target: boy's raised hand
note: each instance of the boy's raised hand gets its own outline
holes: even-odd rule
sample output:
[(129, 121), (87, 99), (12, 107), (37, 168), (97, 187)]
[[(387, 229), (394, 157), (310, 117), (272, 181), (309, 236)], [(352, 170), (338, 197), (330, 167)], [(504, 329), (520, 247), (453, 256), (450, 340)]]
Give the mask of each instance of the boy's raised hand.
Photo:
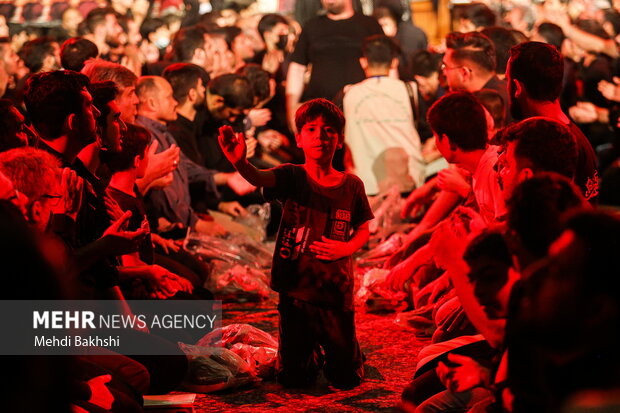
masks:
[(221, 148), (228, 160), (234, 165), (246, 158), (246, 145), (245, 138), (242, 133), (234, 133), (233, 129), (227, 125), (219, 128), (219, 133), (218, 140)]

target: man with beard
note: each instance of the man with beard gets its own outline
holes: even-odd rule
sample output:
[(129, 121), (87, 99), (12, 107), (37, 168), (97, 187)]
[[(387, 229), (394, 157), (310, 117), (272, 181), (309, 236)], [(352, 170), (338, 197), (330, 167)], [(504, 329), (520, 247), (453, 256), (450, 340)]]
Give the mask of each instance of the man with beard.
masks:
[[(181, 153), (177, 167), (172, 173), (173, 178), (170, 185), (160, 190), (151, 191), (147, 198), (147, 204), (152, 211), (149, 215), (158, 217), (158, 221), (153, 227), (163, 232), (173, 232), (172, 237), (176, 237), (180, 232), (184, 232), (189, 227), (199, 232), (214, 235), (224, 234), (228, 231), (219, 223), (209, 220), (201, 219), (191, 205), (190, 184), (200, 186), (205, 196), (219, 199), (213, 172), (191, 161), (185, 154)], [(137, 123), (147, 129), (153, 135), (153, 140), (158, 142), (160, 152), (178, 144), (166, 124), (177, 120), (176, 108), (178, 104), (173, 95), (173, 89), (167, 80), (162, 77), (154, 76), (143, 76), (138, 81), (136, 92), (140, 100)], [(231, 212), (236, 215), (244, 212), (240, 207)]]
[[(352, 4), (352, 0), (321, 0), (323, 7), (327, 11), (326, 15), (313, 18), (306, 23), (292, 56), (287, 76), (286, 89), (288, 119), (292, 130), (294, 130), (294, 115), (301, 102), (307, 101), (315, 98), (323, 98), (332, 99), (346, 84), (354, 84), (364, 80), (365, 74), (358, 60), (362, 55), (362, 41), (370, 35), (383, 34), (381, 27), (373, 18), (355, 13)], [(304, 75), (309, 65), (313, 65), (310, 80), (304, 90)]]
[[(110, 220), (105, 214), (105, 206), (96, 193), (99, 181), (77, 156), (84, 148), (97, 143), (97, 120), (101, 113), (95, 106), (93, 98), (88, 88), (92, 86), (86, 76), (72, 71), (55, 71), (36, 74), (30, 77), (26, 85), (25, 104), (34, 127), (40, 138), (37, 143), (38, 147), (50, 153), (61, 161), (62, 166), (71, 168), (76, 174), (87, 181), (90, 185), (84, 185), (81, 207), (76, 217), (70, 217), (71, 224), (62, 216), (52, 217), (51, 230), (61, 237), (68, 245), (75, 249), (77, 264), (84, 274), (84, 285), (89, 289), (91, 294), (107, 293), (118, 284), (118, 274), (112, 263), (106, 258), (131, 252), (135, 242), (144, 237), (141, 231), (126, 233), (119, 230), (119, 226), (126, 217), (119, 219), (115, 224), (108, 227)], [(107, 147), (118, 147), (118, 137), (115, 144), (111, 143)]]
[(101, 57), (106, 57), (109, 53), (111, 48), (116, 48), (121, 44), (120, 35), (124, 32), (118, 21), (116, 13), (113, 8), (109, 7), (104, 8), (95, 8), (89, 12), (84, 21), (87, 33), (83, 37), (93, 42), (98, 48)]
[(121, 111), (115, 99), (118, 91), (113, 81), (91, 83), (90, 89), (95, 107), (99, 109), (100, 115), (96, 122), (98, 131), (96, 140), (84, 148), (78, 155), (78, 157), (90, 173), (96, 177), (101, 165), (106, 163), (108, 156), (112, 153), (117, 153), (121, 151), (121, 137), (126, 129), (126, 125), (121, 118)]
[(204, 165), (204, 160), (197, 143), (201, 126), (197, 120), (198, 110), (205, 108), (206, 92), (206, 85), (210, 79), (207, 72), (199, 66), (191, 63), (175, 63), (165, 69), (163, 76), (172, 86), (174, 99), (179, 103), (176, 108), (177, 116), (175, 120), (168, 123), (169, 130), (176, 140), (183, 153), (191, 160), (200, 165)]
[[(187, 63), (177, 63), (165, 68), (163, 76), (172, 86), (174, 99), (178, 102), (176, 109), (177, 118), (168, 123), (168, 129), (176, 141), (184, 155), (198, 167), (205, 164), (205, 160), (198, 146), (198, 139), (201, 135), (202, 129), (201, 115), (197, 112), (204, 113), (206, 98), (206, 85), (210, 79), (207, 72), (199, 66)], [(201, 185), (190, 185), (190, 192), (192, 196), (192, 203), (199, 212), (204, 212), (208, 209), (217, 210), (235, 216), (246, 213), (244, 208), (236, 202), (224, 202), (218, 197), (206, 195), (202, 189)], [(225, 185), (228, 181), (230, 174), (222, 173), (204, 168), (204, 170), (212, 174), (215, 185)], [(195, 203), (197, 199), (208, 201)]]
[(559, 98), (562, 88), (563, 69), (564, 63), (562, 56), (556, 48), (548, 44), (537, 42), (525, 42), (511, 48), (506, 71), (506, 79), (508, 83), (509, 93), (510, 110), (514, 119), (519, 120), (537, 116), (549, 117), (569, 127), (575, 139), (578, 153), (577, 169), (575, 175), (575, 182), (581, 189), (584, 195), (591, 203), (595, 203), (598, 195), (598, 176), (596, 155), (590, 143), (586, 137), (561, 109)]
[(92, 96), (87, 88), (90, 84), (89, 79), (84, 75), (71, 71), (56, 71), (37, 74), (29, 78), (26, 87), (25, 104), (33, 126), (39, 136), (38, 147), (51, 153), (61, 160), (64, 166), (71, 166), (82, 149), (96, 140), (96, 120), (101, 114), (93, 104)]

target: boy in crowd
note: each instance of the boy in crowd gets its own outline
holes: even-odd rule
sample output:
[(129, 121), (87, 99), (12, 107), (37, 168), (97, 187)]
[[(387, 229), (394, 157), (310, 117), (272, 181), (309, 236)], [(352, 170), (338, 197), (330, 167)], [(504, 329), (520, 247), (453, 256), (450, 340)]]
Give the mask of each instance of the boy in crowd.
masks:
[(284, 206), (272, 267), (272, 288), (280, 293), (279, 309), (280, 319), (278, 380), (286, 387), (297, 387), (311, 384), (321, 366), (320, 344), (325, 352), (326, 376), (335, 388), (351, 388), (359, 385), (363, 377), (363, 356), (356, 338), (352, 298), (353, 280), (351, 255), (365, 244), (369, 237), (368, 222), (373, 217), (361, 180), (355, 176), (337, 171), (332, 166), (332, 159), (336, 149), (343, 146), (345, 117), (335, 105), (324, 99), (315, 99), (301, 106), (295, 116), (297, 130), (296, 141), (305, 154), (305, 163), (301, 165), (286, 164), (269, 170), (258, 170), (247, 161), (244, 134), (235, 134), (229, 126), (220, 127), (219, 141), (225, 155), (245, 179), (253, 185), (265, 187), (265, 197), (279, 199)]

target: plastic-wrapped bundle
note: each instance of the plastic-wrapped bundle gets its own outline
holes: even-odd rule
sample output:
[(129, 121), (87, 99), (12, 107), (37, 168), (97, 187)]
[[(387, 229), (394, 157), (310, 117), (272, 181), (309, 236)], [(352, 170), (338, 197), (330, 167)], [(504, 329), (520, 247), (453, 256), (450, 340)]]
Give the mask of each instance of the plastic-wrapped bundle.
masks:
[(185, 352), (189, 360), (189, 366), (185, 381), (182, 386), (185, 390), (202, 393), (208, 393), (221, 390), (234, 388), (259, 381), (252, 367), (237, 354), (225, 348), (207, 347), (190, 345), (182, 343), (179, 343), (180, 348)]
[(368, 251), (364, 252), (356, 261), (356, 265), (360, 267), (375, 267), (382, 266), (384, 262), (402, 246), (405, 235), (401, 231), (393, 234), (387, 239)]
[(269, 334), (257, 328), (247, 324), (232, 324), (214, 330), (199, 340), (198, 345), (208, 347), (213, 347), (222, 346), (232, 351), (241, 357), (253, 370), (258, 377), (266, 378), (274, 376), (277, 358), (278, 344), (276, 340)]
[(208, 347), (214, 347), (223, 346), (230, 349), (234, 344), (240, 343), (247, 344), (258, 347), (264, 346), (278, 348), (278, 341), (268, 333), (248, 324), (231, 324), (217, 329), (215, 329), (200, 340), (197, 345)]
[(192, 232), (187, 235), (183, 245), (184, 249), (192, 253), (198, 254), (208, 260), (219, 260), (234, 264), (238, 264), (248, 266), (254, 268), (267, 268), (271, 265), (272, 253), (268, 250), (259, 242), (244, 234), (230, 234), (224, 238), (212, 236), (195, 232)]
[(213, 266), (213, 270), (205, 286), (210, 291), (219, 299), (226, 301), (234, 301), (238, 302), (247, 301), (255, 301), (269, 298), (271, 291), (269, 287), (270, 280), (269, 275), (267, 270), (261, 270), (241, 265), (232, 265), (228, 263), (215, 262)]
[(266, 231), (271, 215), (271, 206), (268, 202), (261, 205), (257, 204), (250, 205), (246, 208), (247, 214), (243, 216), (239, 216), (234, 219), (237, 222), (255, 230), (260, 234), (261, 240), (265, 240), (266, 236)]
[(370, 270), (361, 276), (359, 283), (360, 287), (355, 296), (355, 304), (360, 306), (365, 304), (365, 309), (370, 312), (377, 311), (403, 311), (407, 306), (406, 299), (407, 295), (404, 291), (395, 292), (385, 285), (385, 281), (388, 274), (389, 270), (375, 268)]
[(270, 347), (257, 347), (250, 345), (241, 343), (237, 343), (231, 347), (231, 351), (237, 354), (253, 368), (256, 375), (262, 378), (271, 378), (275, 376), (276, 370), (277, 357), (278, 349)]

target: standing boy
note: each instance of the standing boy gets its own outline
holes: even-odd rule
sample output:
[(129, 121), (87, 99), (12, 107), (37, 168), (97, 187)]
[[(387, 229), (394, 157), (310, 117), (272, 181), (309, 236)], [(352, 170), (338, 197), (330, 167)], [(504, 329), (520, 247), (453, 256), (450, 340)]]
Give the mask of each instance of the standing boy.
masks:
[(243, 177), (253, 185), (265, 187), (265, 197), (279, 199), (284, 206), (272, 267), (272, 288), (280, 294), (279, 310), (280, 318), (278, 381), (287, 387), (297, 387), (312, 384), (321, 365), (321, 346), (325, 355), (325, 375), (335, 388), (351, 388), (359, 385), (363, 377), (363, 356), (356, 338), (352, 298), (353, 280), (351, 255), (365, 244), (369, 237), (368, 222), (373, 216), (361, 180), (355, 176), (337, 171), (331, 165), (334, 152), (343, 145), (344, 115), (335, 105), (324, 99), (314, 99), (301, 106), (295, 116), (297, 145), (304, 151), (306, 161), (303, 165), (286, 164), (269, 170), (258, 170), (246, 160), (245, 140), (242, 134), (234, 134), (229, 126), (221, 127), (219, 139), (223, 152)]

